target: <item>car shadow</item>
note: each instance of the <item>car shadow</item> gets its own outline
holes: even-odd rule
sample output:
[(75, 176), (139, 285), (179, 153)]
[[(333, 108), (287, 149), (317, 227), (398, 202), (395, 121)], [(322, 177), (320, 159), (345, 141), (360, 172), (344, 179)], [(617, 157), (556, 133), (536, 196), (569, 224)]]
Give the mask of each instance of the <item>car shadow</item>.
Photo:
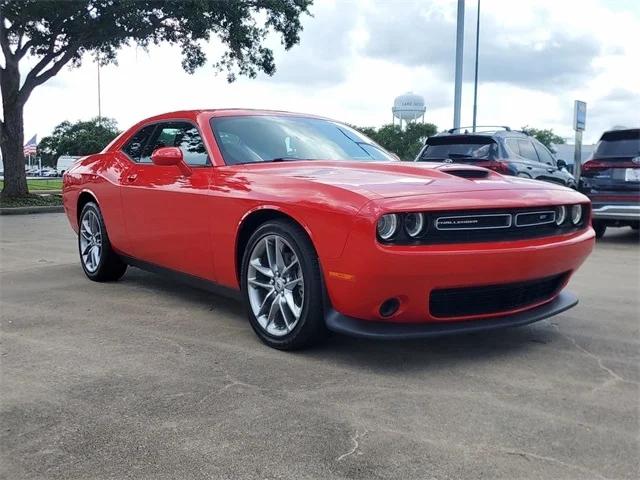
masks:
[(627, 227), (615, 228), (612, 227), (607, 229), (603, 238), (597, 240), (597, 244), (621, 245), (634, 244), (640, 244), (640, 232)]
[(484, 362), (501, 358), (507, 360), (515, 355), (521, 356), (531, 349), (539, 348), (541, 344), (552, 343), (559, 335), (547, 320), (534, 325), (468, 334), (463, 334), (413, 340), (391, 341), (361, 339), (332, 334), (328, 340), (314, 349), (300, 353), (307, 356), (331, 357), (333, 361), (380, 372), (396, 373), (414, 370), (423, 370), (427, 365), (431, 371), (441, 368), (448, 368), (455, 364)]
[[(447, 368), (456, 363), (483, 362), (501, 358), (507, 360), (515, 355), (521, 356), (529, 350), (539, 348), (541, 344), (551, 343), (560, 336), (548, 319), (529, 326), (450, 336), (414, 340), (392, 341), (362, 339), (331, 333), (326, 340), (313, 348), (284, 353), (305, 360), (329, 361), (363, 369), (384, 372), (404, 372), (416, 370)], [(205, 308), (225, 317), (224, 322), (233, 322), (232, 326), (250, 329), (242, 302), (176, 282), (166, 277), (132, 268), (127, 273), (122, 281), (140, 288), (151, 289), (163, 295), (176, 297), (185, 302), (193, 304), (195, 308)], [(260, 342), (256, 336), (255, 349), (268, 349), (275, 354), (280, 354)], [(215, 323), (216, 319), (212, 314), (211, 321)]]
[(129, 267), (126, 274), (119, 283), (127, 285), (135, 286), (142, 289), (151, 289), (160, 293), (164, 296), (171, 296), (178, 297), (182, 300), (195, 306), (228, 315), (239, 320), (245, 321), (244, 314), (244, 309), (241, 303), (237, 300), (188, 285), (172, 279), (162, 274), (151, 273), (134, 267)]

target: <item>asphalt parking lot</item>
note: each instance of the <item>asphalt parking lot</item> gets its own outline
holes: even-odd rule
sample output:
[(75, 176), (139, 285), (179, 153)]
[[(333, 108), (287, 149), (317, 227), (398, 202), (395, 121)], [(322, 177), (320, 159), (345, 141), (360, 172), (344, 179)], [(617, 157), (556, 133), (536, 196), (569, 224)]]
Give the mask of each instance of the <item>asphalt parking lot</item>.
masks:
[(526, 328), (418, 342), (384, 343), (333, 336), (325, 346), (309, 351), (285, 354), (262, 346), (249, 327), (239, 304), (132, 268), (118, 284), (95, 284), (85, 279), (76, 256), (75, 239), (63, 214), (0, 217), (1, 301), (1, 464), (0, 477), (8, 479), (316, 478), (409, 479), (512, 478), (597, 479), (637, 478), (640, 471), (640, 412), (640, 244), (631, 229), (611, 229), (569, 286), (582, 298), (579, 306), (562, 315)]

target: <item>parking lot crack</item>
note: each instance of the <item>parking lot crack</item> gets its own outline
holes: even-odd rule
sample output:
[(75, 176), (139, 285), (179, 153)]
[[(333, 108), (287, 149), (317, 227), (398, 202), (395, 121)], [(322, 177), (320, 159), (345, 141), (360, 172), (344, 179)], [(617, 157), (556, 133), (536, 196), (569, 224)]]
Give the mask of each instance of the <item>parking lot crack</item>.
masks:
[(347, 452), (341, 455), (337, 459), (337, 461), (341, 461), (345, 458), (354, 454), (358, 451), (360, 445), (359, 440), (363, 438), (368, 432), (367, 428), (361, 433), (356, 429), (355, 434), (351, 438), (351, 442), (353, 443), (353, 447)]
[(240, 386), (250, 388), (260, 388), (255, 385), (252, 385), (238, 380), (226, 375), (226, 381), (228, 382), (219, 388), (208, 393), (196, 403), (199, 405), (203, 403), (212, 397), (220, 394), (226, 391), (235, 386)]
[(635, 385), (639, 385), (639, 383), (625, 378), (620, 375), (610, 368), (605, 365), (601, 357), (591, 352), (582, 346), (574, 339), (570, 336), (560, 331), (557, 325), (553, 324), (552, 325), (560, 335), (566, 339), (579, 351), (596, 362), (599, 368), (610, 377), (600, 385), (596, 387), (592, 390), (592, 393), (608, 387), (613, 384), (620, 382)]
[(519, 456), (530, 462), (533, 459), (555, 464), (575, 470), (579, 471), (592, 477), (595, 477), (604, 480), (608, 480), (608, 478), (590, 469), (560, 460), (556, 458), (536, 454), (531, 452), (525, 451), (506, 449), (498, 448), (497, 450), (508, 455), (514, 455)]

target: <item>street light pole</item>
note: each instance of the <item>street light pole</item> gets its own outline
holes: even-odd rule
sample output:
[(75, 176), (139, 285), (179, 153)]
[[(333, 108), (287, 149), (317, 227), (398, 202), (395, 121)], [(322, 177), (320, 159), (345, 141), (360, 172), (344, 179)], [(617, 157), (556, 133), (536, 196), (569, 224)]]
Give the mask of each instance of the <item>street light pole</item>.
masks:
[(478, 81), (479, 52), (480, 25), (480, 0), (478, 0), (477, 11), (476, 41), (475, 64), (474, 94), (473, 113), (473, 132), (477, 131), (476, 130), (477, 121), (477, 103)]
[(457, 13), (456, 53), (455, 76), (454, 105), (454, 128), (460, 128), (460, 123), (461, 97), (462, 89), (463, 58), (464, 30), (464, 0), (458, 0)]
[(101, 89), (100, 68), (100, 61), (98, 56), (97, 65), (97, 83), (98, 105), (98, 125), (102, 124), (101, 123)]

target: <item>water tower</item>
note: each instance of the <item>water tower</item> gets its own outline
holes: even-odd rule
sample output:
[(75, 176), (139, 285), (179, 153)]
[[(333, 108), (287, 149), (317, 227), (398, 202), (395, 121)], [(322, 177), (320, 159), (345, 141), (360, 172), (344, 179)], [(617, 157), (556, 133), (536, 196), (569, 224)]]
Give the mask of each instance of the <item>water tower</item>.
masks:
[(393, 119), (392, 123), (395, 124), (395, 120), (398, 119), (402, 130), (402, 122), (404, 121), (405, 125), (411, 122), (416, 122), (419, 118), (424, 124), (424, 117), (426, 110), (425, 102), (423, 97), (412, 92), (408, 92), (395, 98), (392, 109)]

